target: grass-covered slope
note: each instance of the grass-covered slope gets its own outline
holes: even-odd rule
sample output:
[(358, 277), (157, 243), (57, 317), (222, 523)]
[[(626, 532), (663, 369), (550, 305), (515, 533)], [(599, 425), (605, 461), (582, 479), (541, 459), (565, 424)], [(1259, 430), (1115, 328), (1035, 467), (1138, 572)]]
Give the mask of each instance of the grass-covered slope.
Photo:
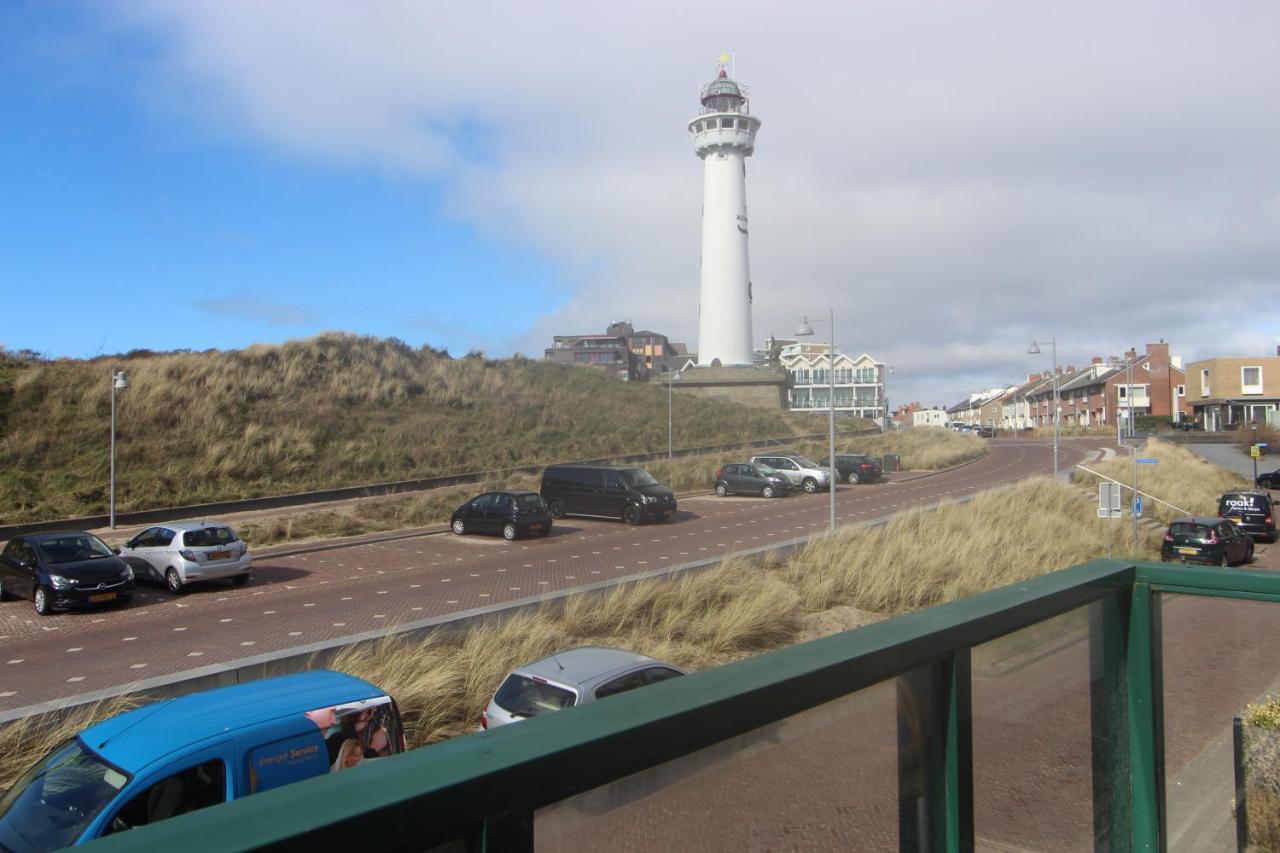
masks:
[[(656, 450), (667, 446), (666, 389), (642, 383), (623, 383), (594, 371), (526, 359), (488, 360), (477, 355), (455, 359), (428, 347), (417, 350), (399, 341), (329, 333), (315, 338), (225, 352), (183, 353), (43, 362), (6, 358), (0, 365), (0, 523), (104, 513), (107, 508), (111, 368), (127, 370), (131, 387), (119, 396), (117, 511), (121, 511)], [(674, 425), (677, 446), (716, 444), (795, 432), (794, 417), (676, 394)]]

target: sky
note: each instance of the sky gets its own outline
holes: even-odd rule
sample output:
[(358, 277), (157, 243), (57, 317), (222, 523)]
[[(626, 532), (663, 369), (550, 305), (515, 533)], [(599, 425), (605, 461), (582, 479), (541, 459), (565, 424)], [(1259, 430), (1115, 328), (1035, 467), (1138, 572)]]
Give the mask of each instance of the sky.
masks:
[(890, 399), (944, 405), (1048, 367), (1048, 355), (1027, 355), (1028, 341), (1057, 339), (1060, 363), (1077, 365), (1162, 339), (1185, 358), (1275, 353), (1280, 340), (1280, 82), (1280, 5), (1268, 0), (1049, 3), (1014, 0), (695, 4), (474, 3), (146, 0), (114, 3), (13, 1), (0, 4), (0, 284), (6, 308), (0, 346), (75, 358), (140, 349), (233, 348), (339, 330), (494, 356), (541, 353), (555, 334), (598, 332), (620, 318), (696, 346), (702, 179), (686, 126), (726, 50), (762, 124), (747, 175), (755, 340), (788, 335), (801, 318), (835, 312), (837, 345), (895, 366)]

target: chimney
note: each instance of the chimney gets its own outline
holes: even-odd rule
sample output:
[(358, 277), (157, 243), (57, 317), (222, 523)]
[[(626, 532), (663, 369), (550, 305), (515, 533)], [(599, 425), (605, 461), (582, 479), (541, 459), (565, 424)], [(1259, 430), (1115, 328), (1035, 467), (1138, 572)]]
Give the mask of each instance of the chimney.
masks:
[(1093, 365), (1099, 365), (1104, 363), (1104, 358), (1096, 356), (1092, 358), (1091, 363)]
[(1136, 359), (1137, 354), (1136, 349), (1132, 348), (1125, 352), (1124, 356), (1126, 360)]
[(1042, 373), (1036, 373), (1032, 374), (1028, 374), (1027, 379), (1027, 383), (1035, 382), (1039, 381), (1042, 377)]

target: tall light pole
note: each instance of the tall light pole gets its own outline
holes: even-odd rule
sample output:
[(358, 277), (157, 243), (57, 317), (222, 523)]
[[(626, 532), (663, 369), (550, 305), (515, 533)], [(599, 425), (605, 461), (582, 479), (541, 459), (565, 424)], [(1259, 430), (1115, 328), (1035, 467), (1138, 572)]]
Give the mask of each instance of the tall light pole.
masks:
[(110, 477), (109, 500), (109, 528), (115, 530), (116, 453), (117, 413), (117, 393), (128, 388), (128, 381), (126, 371), (111, 369), (111, 396)]
[(673, 456), (673, 438), (672, 415), (672, 390), (674, 381), (679, 378), (679, 371), (669, 371), (668, 386), (668, 455), (669, 461)]
[[(829, 484), (829, 533), (834, 534), (836, 530), (836, 503), (835, 498), (837, 475), (835, 452), (835, 401), (834, 392), (835, 388), (834, 375), (835, 364), (834, 355), (834, 310), (830, 308), (828, 321), (830, 334), (828, 349), (829, 362), (828, 373), (830, 382), (829, 403)], [(794, 331), (797, 337), (811, 336), (816, 333), (806, 315)], [(825, 322), (817, 319), (818, 323)]]
[(1054, 432), (1053, 455), (1054, 479), (1057, 480), (1059, 476), (1060, 413), (1058, 363), (1056, 355), (1056, 335), (1048, 342), (1032, 341), (1027, 351), (1030, 355), (1041, 354), (1040, 346), (1045, 343), (1051, 345), (1053, 377), (1053, 416)]

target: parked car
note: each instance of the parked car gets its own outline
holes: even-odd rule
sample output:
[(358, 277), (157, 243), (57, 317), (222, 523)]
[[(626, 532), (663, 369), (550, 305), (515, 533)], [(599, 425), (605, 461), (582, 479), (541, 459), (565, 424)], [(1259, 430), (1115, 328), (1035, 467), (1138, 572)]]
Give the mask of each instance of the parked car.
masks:
[(120, 558), (97, 536), (83, 531), (55, 531), (16, 537), (8, 542), (0, 556), (0, 602), (14, 596), (33, 599), (37, 615), (47, 615), (54, 611), (112, 602), (127, 603), (132, 597), (135, 587), (134, 573), (130, 565)]
[(790, 480), (780, 472), (764, 464), (725, 464), (716, 471), (714, 489), (716, 494), (722, 497), (729, 494), (757, 494), (767, 498), (784, 496), (794, 490)]
[(1186, 517), (1172, 523), (1164, 536), (1161, 551), (1161, 559), (1165, 561), (1177, 560), (1182, 562), (1197, 561), (1224, 566), (1249, 562), (1252, 558), (1254, 546), (1251, 538), (1237, 527), (1234, 522), (1222, 518), (1200, 517)]
[(1280, 468), (1271, 472), (1260, 474), (1256, 477), (1255, 485), (1261, 489), (1276, 490), (1280, 490)]
[(619, 519), (633, 525), (648, 521), (666, 521), (677, 511), (677, 501), (672, 490), (662, 485), (641, 467), (582, 465), (553, 465), (544, 470), (540, 492), (554, 519), (570, 515)]
[(452, 513), (451, 526), (454, 533), (460, 535), (468, 533), (500, 533), (506, 540), (511, 541), (522, 535), (533, 534), (546, 537), (552, 530), (552, 518), (546, 502), (538, 493), (529, 491), (501, 491), (481, 494), (461, 506)]
[(405, 751), (403, 729), (396, 703), (380, 689), (360, 679), (337, 672), (313, 671), (209, 690), (150, 704), (97, 723), (56, 747), (22, 775), (0, 799), (0, 850), (43, 851), (79, 844), (315, 776)]
[(1274, 506), (1268, 493), (1263, 491), (1241, 490), (1224, 493), (1219, 499), (1218, 515), (1233, 522), (1242, 530), (1254, 538), (1269, 542), (1275, 542), (1277, 533)]
[(988, 438), (995, 438), (995, 428), (991, 426), (978, 426), (975, 432), (979, 437)]
[[(878, 481), (883, 478), (883, 471), (881, 462), (873, 457), (863, 454), (836, 454), (835, 459), (836, 469), (840, 479), (850, 484), (869, 483)], [(825, 457), (818, 463), (824, 470), (830, 467), (829, 457)]]
[(682, 668), (637, 653), (612, 647), (585, 646), (558, 653), (517, 668), (507, 675), (481, 715), (481, 726), (486, 729), (506, 724), (547, 712), (560, 710), (687, 674)]
[(221, 522), (200, 520), (173, 522), (149, 528), (123, 543), (118, 552), (133, 568), (138, 577), (163, 583), (173, 595), (183, 594), (192, 583), (227, 578), (236, 586), (244, 586), (249, 580), (252, 561), (247, 544), (240, 540), (231, 527)]
[(808, 493), (831, 487), (829, 471), (803, 456), (797, 455), (764, 455), (752, 457), (750, 464), (764, 464), (781, 472), (793, 485), (801, 488)]

